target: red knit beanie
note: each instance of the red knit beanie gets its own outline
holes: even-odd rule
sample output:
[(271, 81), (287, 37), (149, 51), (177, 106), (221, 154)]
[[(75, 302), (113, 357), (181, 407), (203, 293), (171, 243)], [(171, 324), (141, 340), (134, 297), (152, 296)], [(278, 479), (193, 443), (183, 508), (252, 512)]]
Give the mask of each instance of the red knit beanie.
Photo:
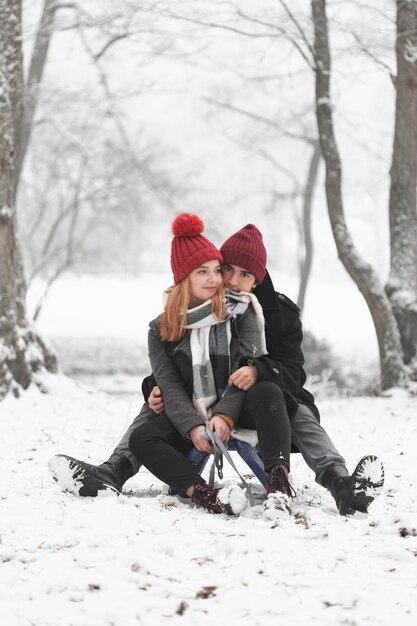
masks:
[(248, 224), (228, 238), (221, 247), (220, 251), (224, 259), (224, 263), (239, 266), (255, 276), (256, 283), (261, 284), (266, 274), (266, 262), (267, 258), (266, 251), (260, 231), (252, 224)]
[(174, 220), (172, 224), (172, 231), (174, 235), (171, 246), (171, 265), (175, 284), (179, 283), (195, 269), (207, 262), (213, 260), (218, 260), (221, 265), (223, 262), (223, 258), (217, 247), (201, 234), (205, 228), (202, 220), (197, 215), (188, 213), (180, 213)]

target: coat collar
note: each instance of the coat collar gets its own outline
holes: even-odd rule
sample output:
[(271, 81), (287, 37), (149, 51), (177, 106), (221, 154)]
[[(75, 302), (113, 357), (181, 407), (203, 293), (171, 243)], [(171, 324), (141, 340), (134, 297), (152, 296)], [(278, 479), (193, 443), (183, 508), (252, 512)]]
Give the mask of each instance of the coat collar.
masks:
[(278, 305), (275, 289), (268, 271), (266, 271), (265, 277), (261, 284), (256, 287), (253, 292), (258, 299), (261, 305), (264, 310), (275, 310), (279, 308), (279, 303)]

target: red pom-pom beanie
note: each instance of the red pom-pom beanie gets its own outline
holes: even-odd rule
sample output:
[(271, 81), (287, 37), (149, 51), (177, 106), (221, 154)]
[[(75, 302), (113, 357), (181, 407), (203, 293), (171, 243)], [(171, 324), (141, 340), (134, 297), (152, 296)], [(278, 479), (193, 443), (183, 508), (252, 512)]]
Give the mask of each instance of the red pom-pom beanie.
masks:
[(171, 265), (175, 284), (179, 283), (195, 269), (207, 262), (213, 260), (218, 260), (220, 264), (224, 262), (222, 255), (212, 242), (202, 235), (204, 228), (203, 222), (197, 215), (188, 213), (182, 213), (175, 218), (172, 224), (172, 231), (174, 235), (171, 246)]
[(246, 270), (250, 273), (254, 275), (257, 284), (261, 284), (266, 274), (266, 262), (267, 258), (266, 251), (260, 231), (252, 224), (248, 224), (228, 238), (221, 247), (220, 251), (223, 256), (225, 264), (236, 265)]

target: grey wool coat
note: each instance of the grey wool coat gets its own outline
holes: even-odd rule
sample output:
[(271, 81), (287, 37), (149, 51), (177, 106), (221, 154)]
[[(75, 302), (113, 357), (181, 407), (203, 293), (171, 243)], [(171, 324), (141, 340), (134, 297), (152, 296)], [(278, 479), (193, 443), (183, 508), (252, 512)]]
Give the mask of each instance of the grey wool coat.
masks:
[[(160, 336), (158, 319), (151, 321), (148, 336), (149, 356), (153, 374), (156, 384), (161, 388), (164, 400), (166, 415), (184, 438), (192, 428), (204, 424), (204, 420), (197, 412), (192, 403), (193, 387), (192, 361), (189, 335), (187, 334), (180, 340), (176, 342), (163, 341)], [(232, 336), (230, 350), (231, 373), (238, 369), (242, 358), (255, 358), (261, 354), (261, 333), (258, 326), (256, 315), (252, 306), (248, 306), (244, 314), (232, 316), (231, 324)], [(233, 386), (227, 388), (220, 400), (212, 407), (213, 411), (228, 415), (237, 423), (240, 414), (245, 392)], [(141, 412), (144, 421), (149, 417), (145, 406)]]

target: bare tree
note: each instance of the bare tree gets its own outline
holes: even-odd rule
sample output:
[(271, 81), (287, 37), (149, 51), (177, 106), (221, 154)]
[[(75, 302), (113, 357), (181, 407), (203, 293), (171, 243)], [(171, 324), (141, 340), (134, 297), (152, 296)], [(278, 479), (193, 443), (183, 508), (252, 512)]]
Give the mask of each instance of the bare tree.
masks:
[(395, 80), (396, 94), (396, 109), (389, 206), (391, 247), (391, 266), (386, 288), (400, 332), (405, 363), (410, 365), (417, 374), (417, 199), (416, 195), (417, 177), (417, 2), (407, 2), (397, 0), (397, 36), (396, 45), (397, 75)]
[(322, 152), (325, 161), (326, 175), (325, 187), (330, 221), (339, 257), (347, 271), (358, 287), (366, 301), (374, 323), (379, 347), (382, 388), (404, 385), (409, 377), (404, 363), (399, 329), (389, 300), (382, 284), (373, 268), (361, 258), (355, 247), (345, 221), (342, 191), (342, 168), (333, 125), (333, 113), (330, 89), (331, 65), (325, 0), (312, 0), (312, 8), (315, 40), (314, 47), (314, 55), (316, 79), (316, 113)]
[(37, 372), (42, 369), (56, 370), (56, 361), (34, 329), (27, 323), (25, 302), (26, 290), (22, 260), (18, 239), (15, 200), (17, 153), (22, 115), (23, 77), (23, 63), (21, 43), (21, 0), (1, 0), (0, 5), (0, 22), (2, 26), (0, 38), (0, 230), (0, 399), (11, 389), (17, 396), (21, 388), (27, 388)]
[[(61, 111), (60, 119), (46, 117), (38, 119), (28, 157), (28, 165), (19, 196), (19, 201), (25, 216), (20, 232), (29, 286), (37, 278), (37, 283), (31, 294), (31, 310), (36, 321), (52, 285), (63, 273), (69, 271), (78, 272), (87, 267), (89, 272), (98, 272), (104, 268), (106, 272), (130, 271), (137, 272), (140, 266), (141, 251), (137, 244), (148, 215), (152, 214), (152, 200), (145, 181), (138, 175), (137, 164), (122, 138), (109, 131), (112, 121), (104, 119), (98, 111), (93, 121), (88, 117), (79, 121), (72, 110)], [(142, 150), (141, 161), (152, 163), (152, 155), (149, 150)], [(80, 101), (78, 110), (82, 110), (89, 105)], [(167, 189), (161, 178), (161, 187)], [(36, 170), (36, 177), (30, 174)]]
[(273, 119), (238, 106), (217, 99), (205, 97), (206, 101), (235, 114), (243, 116), (258, 125), (267, 127), (276, 135), (277, 139), (284, 137), (292, 141), (301, 143), (312, 149), (305, 184), (301, 185), (290, 164), (283, 164), (265, 148), (254, 145), (253, 141), (247, 142), (240, 140), (238, 144), (269, 162), (275, 169), (280, 171), (288, 178), (292, 180), (294, 189), (288, 194), (272, 190), (272, 206), (267, 208), (266, 212), (272, 212), (272, 208), (276, 206), (278, 200), (296, 199), (301, 198), (302, 206), (299, 226), (301, 245), (299, 252), (299, 275), (300, 279), (297, 303), (303, 313), (313, 260), (312, 214), (314, 193), (317, 182), (318, 171), (321, 155), (319, 139), (302, 124), (298, 131), (288, 129), (286, 124), (280, 123), (279, 119)]
[(321, 156), (320, 144), (318, 140), (312, 141), (313, 149), (308, 170), (307, 181), (303, 191), (302, 225), (304, 248), (304, 255), (300, 262), (300, 281), (297, 302), (301, 312), (304, 310), (307, 290), (310, 277), (313, 258), (313, 252), (314, 248), (313, 241), (311, 223), (314, 191), (317, 183), (317, 177)]
[(48, 53), (53, 27), (53, 22), (54, 14), (58, 7), (55, 0), (44, 0), (43, 8), (39, 26), (37, 31), (26, 84), (24, 90), (24, 105), (21, 120), (20, 140), (19, 142), (16, 169), (15, 182), (16, 190), (18, 186), (29, 142), (39, 97), (39, 86), (42, 80)]
[[(157, 143), (154, 139), (139, 152), (118, 109), (119, 94), (112, 94), (106, 70), (106, 61), (114, 49), (125, 44), (133, 45), (145, 36), (149, 39), (151, 50), (158, 54), (158, 35), (153, 4), (144, 2), (140, 6), (127, 2), (107, 3), (107, 12), (93, 5), (55, 0), (43, 0), (43, 8), (35, 39), (26, 83), (15, 182), (19, 192), (18, 200), (25, 218), (20, 231), (29, 285), (34, 277), (42, 278), (42, 291), (35, 305), (34, 320), (38, 316), (52, 284), (65, 271), (77, 269), (89, 258), (100, 259), (104, 245), (110, 241), (105, 232), (111, 232), (116, 249), (118, 230), (122, 230), (124, 221), (140, 223), (141, 213), (146, 211), (151, 196), (157, 197), (158, 204), (169, 206), (180, 185), (174, 185), (157, 162)], [(90, 85), (87, 93), (71, 84), (71, 97), (48, 90), (48, 98), (44, 98), (42, 82), (52, 35), (64, 31), (73, 31), (75, 41), (80, 41), (98, 75), (97, 92)], [(109, 217), (116, 194), (118, 198), (119, 225)], [(34, 167), (22, 168), (26, 158), (32, 166), (35, 161), (38, 176), (33, 176)], [(63, 162), (64, 157), (73, 167), (74, 177)], [(128, 210), (134, 196), (136, 210)], [(92, 105), (95, 109), (95, 116), (87, 115)], [(119, 190), (113, 181), (123, 179)], [(102, 242), (98, 243), (97, 230), (102, 234)], [(137, 228), (133, 227), (129, 232), (132, 237)], [(104, 97), (97, 95), (100, 87)], [(140, 94), (146, 89), (141, 85)], [(129, 252), (124, 244), (124, 253)]]

